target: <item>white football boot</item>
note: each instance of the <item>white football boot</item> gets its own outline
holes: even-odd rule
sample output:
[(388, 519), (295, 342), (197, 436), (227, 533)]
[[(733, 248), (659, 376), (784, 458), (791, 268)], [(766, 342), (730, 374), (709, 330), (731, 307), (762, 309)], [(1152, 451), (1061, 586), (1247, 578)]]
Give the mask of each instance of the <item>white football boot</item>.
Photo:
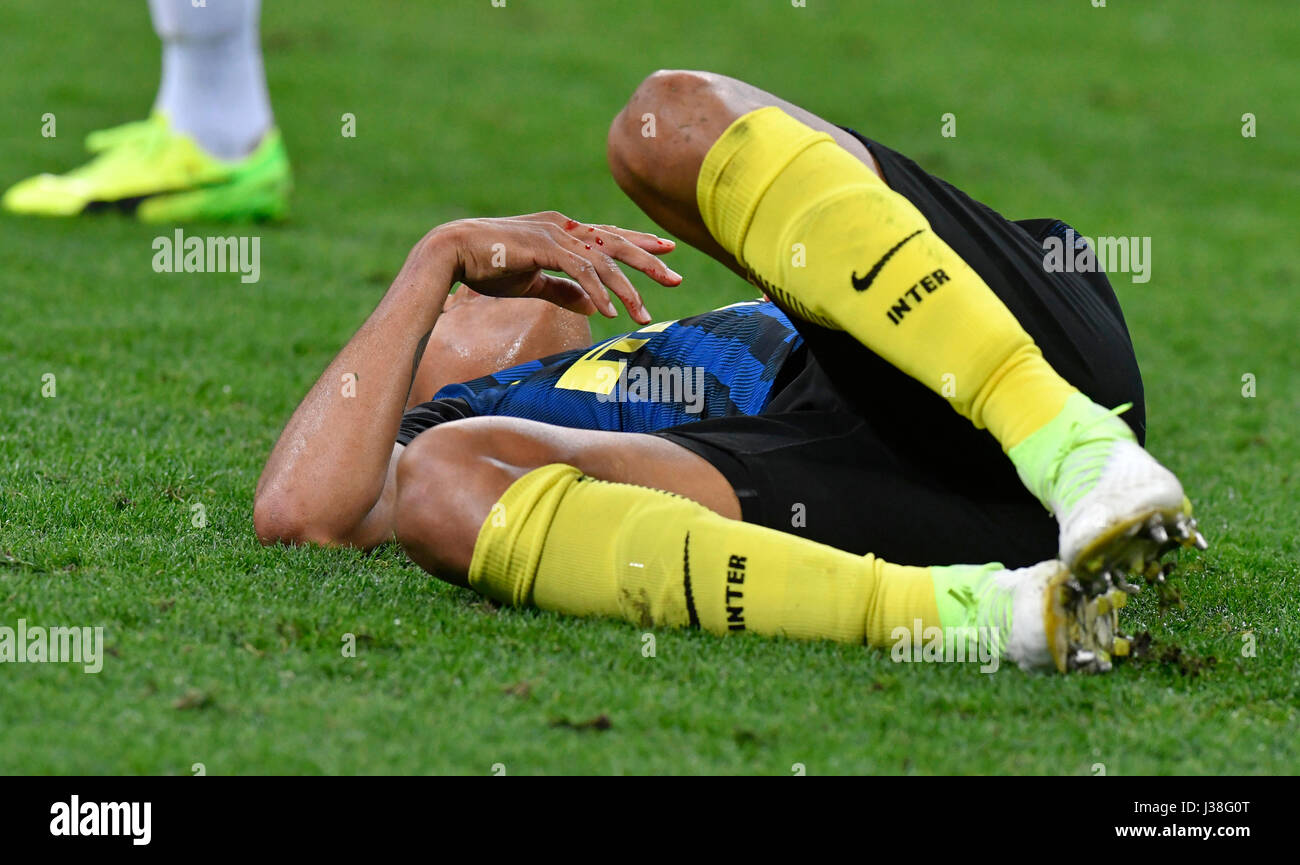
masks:
[(1023, 482), (1054, 513), (1060, 526), (1059, 555), (1090, 595), (1103, 595), (1115, 584), (1133, 590), (1124, 579), (1124, 573), (1143, 575), (1156, 584), (1165, 582), (1159, 560), (1166, 552), (1180, 545), (1204, 549), (1207, 543), (1197, 529), (1190, 504), (1178, 479), (1138, 444), (1131, 428), (1118, 417), (1129, 405), (1107, 412), (1080, 394), (1073, 395), (1058, 416), (1009, 452)]
[(1048, 560), (1026, 568), (991, 571), (962, 593), (974, 624), (985, 634), (995, 634), (999, 656), (1015, 661), (1022, 670), (1042, 670), (1104, 672), (1111, 670), (1113, 657), (1128, 655), (1130, 643), (1119, 631), (1118, 610), (1127, 601), (1127, 593), (1115, 587), (1099, 595), (1089, 595), (1060, 560)]

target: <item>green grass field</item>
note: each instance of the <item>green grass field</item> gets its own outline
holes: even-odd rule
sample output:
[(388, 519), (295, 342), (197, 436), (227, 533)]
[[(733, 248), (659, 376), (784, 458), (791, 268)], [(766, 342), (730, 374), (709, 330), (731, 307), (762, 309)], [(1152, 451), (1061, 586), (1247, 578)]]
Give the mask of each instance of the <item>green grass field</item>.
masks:
[[(1300, 529), (1297, 203), (1300, 198), (1300, 21), (1287, 1), (1197, 5), (1162, 2), (809, 2), (532, 0), (414, 3), (322, 1), (264, 5), (263, 36), (270, 88), (297, 174), (293, 219), (284, 225), (194, 232), (261, 236), (261, 281), (247, 286), (234, 274), (157, 274), (150, 267), (156, 230), (112, 213), (71, 222), (0, 218), (0, 624), (103, 625), (109, 654), (98, 676), (68, 664), (0, 664), (0, 773), (192, 773), (363, 773), (601, 773), (809, 773), (1049, 773), (1268, 773), (1300, 771)], [(1186, 608), (1161, 613), (1147, 594), (1128, 607), (1127, 630), (1152, 634), (1152, 652), (1103, 677), (982, 676), (973, 665), (901, 665), (874, 650), (662, 631), (651, 659), (635, 626), (492, 608), (470, 593), (433, 582), (399, 553), (262, 548), (251, 533), (251, 494), (263, 460), (298, 399), (381, 296), (413, 241), (448, 219), (556, 208), (579, 218), (648, 227), (604, 169), (604, 136), (610, 119), (642, 76), (659, 67), (707, 68), (744, 78), (886, 142), (1012, 217), (1062, 216), (1087, 233), (1152, 237), (1151, 282), (1115, 278), (1147, 381), (1151, 449), (1185, 480), (1212, 548), (1184, 558)], [(157, 83), (157, 46), (143, 2), (11, 0), (0, 6), (0, 79), (4, 92), (0, 185), (79, 163), (84, 133), (146, 114)], [(675, 317), (751, 295), (743, 283), (704, 256), (683, 248), (671, 262), (688, 280), (677, 290), (643, 287), (657, 317)], [(357, 137), (340, 136), (342, 113), (356, 114)], [(44, 113), (57, 115), (57, 138), (40, 136)], [(343, 634), (359, 635), (356, 658), (342, 657)], [(627, 327), (627, 317), (595, 325), (599, 336)], [(1242, 114), (1257, 116), (1257, 137), (1242, 137)], [(939, 135), (946, 112), (956, 115), (956, 138)], [(45, 374), (56, 376), (57, 396), (41, 396)]]

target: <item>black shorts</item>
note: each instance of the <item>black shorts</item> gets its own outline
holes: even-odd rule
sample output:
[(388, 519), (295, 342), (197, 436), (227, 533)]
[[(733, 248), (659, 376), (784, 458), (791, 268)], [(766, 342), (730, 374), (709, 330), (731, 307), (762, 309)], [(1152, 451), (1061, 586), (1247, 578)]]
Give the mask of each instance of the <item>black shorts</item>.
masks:
[[(803, 366), (761, 415), (708, 420), (656, 433), (694, 451), (719, 469), (737, 492), (745, 521), (800, 535), (859, 554), (872, 553), (899, 564), (934, 565), (999, 561), (1014, 568), (1056, 556), (1058, 524), (1025, 489), (995, 439), (954, 412), (945, 399), (883, 360), (846, 333), (792, 319), (805, 339), (806, 352), (788, 362)], [(1036, 341), (1048, 362), (1069, 382), (1102, 406), (1134, 405), (1123, 417), (1144, 441), (1145, 409), (1140, 371), (1118, 302), (1104, 274), (1045, 271), (1043, 238), (1069, 227), (1055, 219), (1010, 221), (887, 147), (858, 135), (876, 158), (887, 184), (919, 209), (936, 233), (976, 270)]]

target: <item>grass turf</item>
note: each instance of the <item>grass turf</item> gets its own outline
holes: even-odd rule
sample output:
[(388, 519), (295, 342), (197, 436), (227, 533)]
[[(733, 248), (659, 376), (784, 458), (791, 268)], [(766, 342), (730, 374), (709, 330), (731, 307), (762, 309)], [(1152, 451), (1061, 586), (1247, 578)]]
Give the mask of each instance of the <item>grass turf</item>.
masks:
[[(261, 236), (262, 281), (244, 286), (235, 274), (163, 275), (151, 271), (153, 230), (112, 214), (73, 222), (0, 218), (0, 623), (103, 625), (111, 653), (98, 676), (65, 664), (0, 666), (0, 772), (187, 773), (199, 762), (210, 772), (470, 773), (727, 773), (950, 772), (1137, 773), (1293, 772), (1299, 769), (1297, 595), (1300, 380), (1293, 365), (1300, 259), (1294, 249), (1300, 25), (1285, 1), (1219, 5), (1046, 3), (717, 3), (481, 2), (436, 5), (319, 0), (304, 7), (267, 3), (262, 26), (270, 86), (299, 180), (290, 224), (252, 229), (194, 226), (194, 232)], [(435, 584), (399, 554), (261, 548), (251, 534), (251, 491), (265, 454), (300, 396), (377, 300), (412, 242), (432, 224), (462, 216), (556, 208), (580, 218), (646, 226), (603, 169), (607, 122), (640, 78), (655, 67), (705, 67), (747, 79), (895, 146), (1012, 217), (1060, 215), (1090, 234), (1152, 236), (1152, 281), (1116, 280), (1147, 380), (1152, 450), (1186, 480), (1213, 547), (1184, 559), (1187, 608), (1161, 614), (1147, 595), (1128, 607), (1128, 630), (1153, 633), (1153, 654), (1102, 677), (983, 676), (970, 665), (895, 665), (884, 651), (661, 631), (650, 659), (634, 626), (491, 608), (469, 593)], [(7, 82), (0, 183), (77, 164), (84, 132), (145, 115), (157, 80), (156, 46), (143, 3), (104, 4), (15, 0), (0, 7), (0, 80)], [(746, 286), (701, 255), (682, 249), (671, 261), (689, 280), (678, 290), (646, 289), (653, 314), (669, 318), (749, 296)], [(44, 112), (57, 115), (57, 138), (39, 136)], [(357, 138), (339, 135), (343, 112), (356, 114)], [(1258, 137), (1241, 136), (1243, 113), (1257, 115)], [(358, 635), (357, 657), (341, 656), (343, 634)], [(957, 137), (939, 135), (944, 113), (956, 114)], [(41, 397), (44, 374), (57, 376), (57, 397)], [(1243, 397), (1243, 375), (1255, 376), (1257, 396)], [(193, 526), (194, 504), (205, 507), (207, 526)]]

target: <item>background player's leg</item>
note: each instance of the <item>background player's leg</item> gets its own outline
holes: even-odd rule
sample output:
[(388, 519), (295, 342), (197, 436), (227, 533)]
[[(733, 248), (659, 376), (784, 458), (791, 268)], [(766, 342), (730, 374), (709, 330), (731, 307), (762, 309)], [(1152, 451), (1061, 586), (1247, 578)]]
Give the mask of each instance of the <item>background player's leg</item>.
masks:
[(609, 129), (607, 152), (611, 172), (622, 190), (662, 227), (744, 275), (736, 259), (713, 238), (699, 213), (696, 194), (698, 172), (711, 145), (736, 118), (764, 106), (776, 106), (812, 128), (829, 133), (839, 145), (879, 174), (875, 160), (861, 141), (833, 124), (800, 107), (742, 81), (722, 75), (698, 71), (660, 70), (644, 79)]
[(419, 435), (405, 448), (397, 468), (397, 496), (394, 519), (397, 537), (415, 561), (438, 576), (461, 585), (469, 567), (477, 535), (491, 509), (512, 483), (533, 469), (555, 463), (571, 465), (596, 478), (658, 489), (684, 496), (728, 518), (738, 519), (742, 513), (730, 483), (716, 468), (688, 449), (660, 437), (640, 434), (572, 429), (517, 418), (483, 417), (442, 424)]
[(0, 196), (0, 207), (15, 213), (70, 217), (112, 203), (131, 211), (143, 222), (168, 223), (195, 220), (235, 221), (282, 218), (286, 213), (293, 178), (283, 140), (274, 127), (259, 41), (260, 0), (217, 0), (202, 4), (188, 0), (149, 0), (154, 27), (163, 45), (160, 83), (150, 118), (89, 133), (85, 145), (95, 156), (87, 163), (63, 175), (45, 173), (20, 181)]
[(162, 76), (154, 108), (166, 114), (176, 130), (190, 135), (210, 154), (227, 160), (240, 159), (250, 153), (273, 124), (259, 41), (260, 0), (223, 0), (197, 7), (191, 0), (149, 0), (154, 27), (163, 45)]

